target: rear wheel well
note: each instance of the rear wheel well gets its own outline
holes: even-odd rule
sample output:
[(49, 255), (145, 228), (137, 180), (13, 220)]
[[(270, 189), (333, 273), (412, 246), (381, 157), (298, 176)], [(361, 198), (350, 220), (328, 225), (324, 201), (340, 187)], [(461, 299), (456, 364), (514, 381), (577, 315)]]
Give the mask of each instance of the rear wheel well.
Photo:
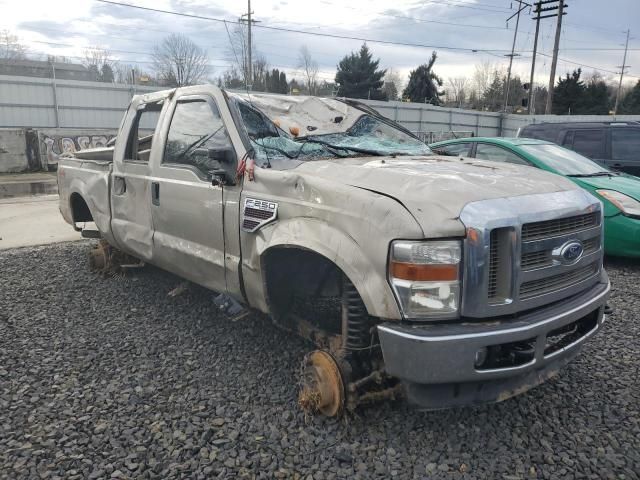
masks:
[(78, 193), (73, 193), (70, 198), (70, 205), (72, 216), (74, 223), (81, 222), (94, 222), (91, 212), (86, 202), (82, 196)]

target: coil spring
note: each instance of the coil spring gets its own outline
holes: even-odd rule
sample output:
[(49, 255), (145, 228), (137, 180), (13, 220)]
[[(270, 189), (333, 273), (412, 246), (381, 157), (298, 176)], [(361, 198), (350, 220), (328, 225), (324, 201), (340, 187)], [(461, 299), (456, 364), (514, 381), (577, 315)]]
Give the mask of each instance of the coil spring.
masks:
[(362, 349), (368, 347), (370, 340), (370, 326), (369, 317), (366, 308), (359, 295), (354, 285), (350, 282), (348, 278), (344, 277), (343, 286), (343, 307), (346, 312), (346, 317), (345, 334), (346, 340), (345, 345), (347, 349)]

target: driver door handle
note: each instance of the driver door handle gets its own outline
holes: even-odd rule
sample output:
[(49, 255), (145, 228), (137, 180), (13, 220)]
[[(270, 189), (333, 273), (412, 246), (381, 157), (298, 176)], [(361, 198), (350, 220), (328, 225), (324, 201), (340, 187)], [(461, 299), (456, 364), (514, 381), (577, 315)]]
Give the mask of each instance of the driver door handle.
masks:
[(152, 204), (159, 206), (160, 204), (159, 196), (160, 190), (160, 184), (157, 182), (151, 182), (151, 188)]

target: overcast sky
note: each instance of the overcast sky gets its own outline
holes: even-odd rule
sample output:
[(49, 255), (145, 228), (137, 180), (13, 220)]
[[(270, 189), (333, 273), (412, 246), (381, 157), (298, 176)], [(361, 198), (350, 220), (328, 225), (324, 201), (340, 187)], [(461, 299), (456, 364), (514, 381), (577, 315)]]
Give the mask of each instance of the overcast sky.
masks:
[[(369, 42), (369, 46), (383, 68), (391, 68), (406, 76), (409, 70), (426, 61), (434, 49), (439, 53), (435, 71), (442, 77), (472, 76), (473, 65), (488, 60), (505, 67), (513, 39), (515, 18), (506, 24), (507, 18), (514, 14), (517, 0), (348, 0), (252, 0), (254, 17), (261, 22), (254, 30), (254, 42), (270, 65), (295, 73), (299, 48), (306, 45), (320, 66), (321, 78), (332, 81), (338, 61), (346, 54), (361, 47), (361, 41), (334, 38), (264, 29), (258, 26), (282, 27), (311, 32), (423, 45), (424, 47), (387, 45)], [(152, 49), (169, 33), (184, 33), (209, 53), (212, 79), (221, 74), (229, 64), (228, 37), (223, 23), (151, 12), (101, 3), (94, 0), (0, 0), (0, 29), (8, 29), (20, 37), (31, 53), (63, 55), (79, 61), (86, 46), (100, 46), (112, 51), (115, 58), (124, 63), (137, 63), (143, 69), (150, 70)], [(596, 66), (606, 78), (614, 79), (622, 63), (625, 29), (637, 27), (640, 16), (640, 0), (570, 0), (562, 31), (558, 69), (558, 76), (581, 65), (588, 75)], [(137, 5), (234, 21), (247, 10), (244, 0), (115, 0)], [(535, 26), (528, 8), (522, 14), (516, 45), (515, 73), (528, 79)], [(632, 32), (627, 64), (631, 65), (628, 81), (635, 83), (640, 77), (640, 32)], [(539, 52), (549, 56), (552, 52), (556, 18), (541, 21)], [(543, 82), (549, 71), (551, 59), (542, 55), (538, 57), (537, 81)]]

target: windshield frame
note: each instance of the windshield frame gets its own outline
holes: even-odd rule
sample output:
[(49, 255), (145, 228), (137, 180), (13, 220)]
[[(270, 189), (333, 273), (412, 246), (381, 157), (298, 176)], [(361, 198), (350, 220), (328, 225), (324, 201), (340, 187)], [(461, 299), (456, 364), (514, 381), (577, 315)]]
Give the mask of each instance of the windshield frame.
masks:
[[(552, 171), (561, 175), (568, 176), (588, 176), (596, 174), (611, 175), (615, 175), (609, 168), (590, 159), (579, 153), (556, 144), (552, 143), (531, 143), (518, 145), (519, 149), (524, 153)], [(567, 158), (571, 158), (571, 164), (576, 165), (580, 162), (593, 168), (580, 171), (575, 171), (566, 165), (561, 163), (557, 160), (548, 161), (550, 155), (561, 157), (558, 153), (565, 153)], [(544, 152), (545, 148), (554, 150), (552, 153)]]

